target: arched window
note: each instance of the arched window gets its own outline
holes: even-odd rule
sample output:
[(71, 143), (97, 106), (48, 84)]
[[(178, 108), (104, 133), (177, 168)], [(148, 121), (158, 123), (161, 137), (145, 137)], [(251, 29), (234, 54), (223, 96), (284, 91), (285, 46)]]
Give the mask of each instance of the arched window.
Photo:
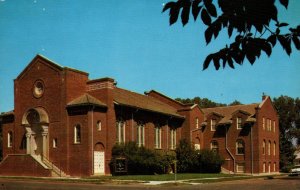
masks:
[(245, 145), (243, 140), (242, 139), (238, 139), (236, 142), (236, 154), (242, 155), (245, 154)]
[(265, 155), (265, 151), (266, 143), (264, 139), (263, 142), (262, 149), (263, 155)]
[(271, 155), (271, 141), (268, 141), (268, 155)]
[(197, 130), (199, 127), (199, 120), (197, 116), (195, 120), (195, 126)]
[(8, 134), (8, 144), (7, 145), (9, 148), (12, 147), (13, 139), (13, 135), (12, 131), (9, 131)]
[(102, 129), (102, 124), (100, 120), (98, 120), (96, 124), (97, 131), (101, 131)]
[(137, 124), (137, 143), (139, 147), (142, 146), (144, 146), (145, 142), (145, 127), (144, 123), (140, 122)]
[(74, 126), (74, 143), (77, 143), (75, 144), (81, 143), (81, 128), (80, 124), (78, 124)]
[(155, 144), (155, 147), (156, 149), (160, 149), (161, 147), (161, 126), (158, 124), (156, 124), (155, 127), (155, 142), (154, 140)]
[(237, 122), (236, 120), (237, 124), (237, 129), (242, 129), (242, 118), (241, 117), (237, 117)]
[(211, 119), (211, 131), (216, 131), (216, 120), (215, 119)]
[(276, 142), (274, 140), (273, 149), (273, 154), (275, 157), (276, 153)]
[(262, 125), (264, 131), (265, 129), (265, 118), (263, 116), (263, 124)]
[(124, 123), (123, 118), (122, 120), (121, 118), (117, 120), (116, 125), (116, 137), (117, 143), (125, 143), (125, 121)]
[(175, 149), (176, 147), (176, 128), (170, 128), (170, 147), (171, 149)]
[(218, 142), (214, 140), (215, 141), (211, 141), (211, 150), (217, 153), (218, 153)]

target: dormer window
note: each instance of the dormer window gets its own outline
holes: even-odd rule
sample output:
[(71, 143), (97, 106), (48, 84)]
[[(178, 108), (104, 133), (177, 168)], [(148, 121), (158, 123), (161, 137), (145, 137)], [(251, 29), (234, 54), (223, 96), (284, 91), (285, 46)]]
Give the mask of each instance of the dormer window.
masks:
[(216, 131), (216, 120), (215, 119), (211, 119), (211, 131)]
[(242, 118), (241, 117), (237, 117), (236, 124), (237, 122), (237, 129), (242, 129), (243, 128), (242, 123)]

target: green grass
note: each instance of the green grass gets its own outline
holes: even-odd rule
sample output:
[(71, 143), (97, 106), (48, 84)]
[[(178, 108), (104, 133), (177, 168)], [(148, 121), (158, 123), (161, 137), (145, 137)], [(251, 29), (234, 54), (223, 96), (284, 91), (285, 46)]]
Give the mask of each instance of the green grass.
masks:
[[(105, 179), (118, 180), (126, 180), (145, 181), (173, 181), (175, 178), (175, 174), (163, 174), (161, 175), (133, 175), (115, 176), (108, 177)], [(208, 174), (190, 173), (183, 173), (185, 174), (180, 173), (182, 174), (177, 174), (177, 180), (195, 179), (208, 178), (213, 178), (228, 177), (232, 177), (235, 175), (223, 174)], [(103, 177), (104, 176), (100, 176), (98, 177), (92, 177), (87, 179), (102, 179)]]

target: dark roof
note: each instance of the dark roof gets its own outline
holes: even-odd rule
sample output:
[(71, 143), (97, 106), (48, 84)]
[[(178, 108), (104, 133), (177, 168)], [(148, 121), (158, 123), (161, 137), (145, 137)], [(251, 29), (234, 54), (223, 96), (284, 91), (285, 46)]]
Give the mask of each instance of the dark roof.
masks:
[(1, 112), (0, 117), (11, 115), (14, 115), (14, 110), (12, 110), (8, 112)]
[(230, 106), (222, 107), (208, 108), (202, 109), (206, 118), (210, 113), (216, 113), (222, 116), (223, 116), (219, 123), (220, 124), (224, 124), (233, 122), (231, 121), (233, 114), (237, 112), (241, 112), (247, 115), (248, 115), (248, 117), (246, 121), (250, 122), (254, 122), (255, 120), (254, 115), (255, 117), (256, 109), (260, 104), (256, 103), (255, 104), (241, 105)]
[(102, 102), (96, 98), (88, 94), (85, 94), (75, 99), (67, 104), (67, 107), (81, 106), (92, 105), (102, 107), (107, 107), (105, 103)]
[(153, 97), (140, 94), (134, 92), (119, 88), (115, 88), (114, 91), (114, 101), (118, 104), (141, 109), (149, 111), (156, 112), (168, 115), (174, 116), (180, 118), (184, 118), (184, 116), (179, 115), (174, 107), (172, 107), (165, 103), (160, 101)]

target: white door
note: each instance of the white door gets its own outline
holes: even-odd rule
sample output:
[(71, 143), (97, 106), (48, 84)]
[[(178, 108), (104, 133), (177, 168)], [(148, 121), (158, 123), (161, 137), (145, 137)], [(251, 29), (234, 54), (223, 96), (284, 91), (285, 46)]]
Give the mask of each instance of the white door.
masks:
[(105, 160), (104, 152), (102, 151), (94, 151), (94, 174), (104, 174), (105, 162), (105, 161), (104, 158)]

